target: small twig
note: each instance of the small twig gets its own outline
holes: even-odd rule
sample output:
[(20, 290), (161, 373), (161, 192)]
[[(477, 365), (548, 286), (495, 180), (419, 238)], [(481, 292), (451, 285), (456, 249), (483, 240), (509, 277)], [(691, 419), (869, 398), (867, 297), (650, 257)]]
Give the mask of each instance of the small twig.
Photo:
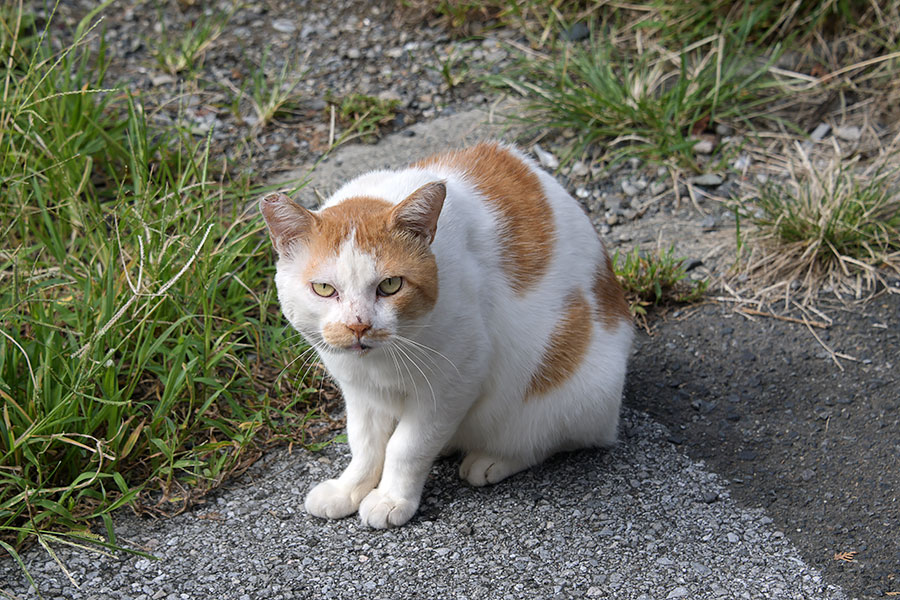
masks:
[(328, 145), (330, 149), (334, 146), (336, 117), (335, 105), (333, 103), (330, 107), (330, 116), (329, 137), (329, 141)]
[(827, 329), (830, 327), (830, 324), (822, 322), (785, 316), (741, 306), (736, 309), (739, 311), (745, 312), (749, 314), (772, 318), (779, 320)]

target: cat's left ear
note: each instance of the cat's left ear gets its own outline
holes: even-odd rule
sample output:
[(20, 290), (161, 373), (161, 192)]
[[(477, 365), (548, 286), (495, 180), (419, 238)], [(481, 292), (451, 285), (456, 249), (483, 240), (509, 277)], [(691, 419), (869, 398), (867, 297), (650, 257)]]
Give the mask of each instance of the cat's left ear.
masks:
[(446, 187), (443, 181), (429, 183), (417, 189), (401, 202), (395, 206), (391, 213), (390, 222), (391, 226), (402, 229), (422, 238), (429, 244), (433, 241), (436, 232), (438, 220), (446, 194)]

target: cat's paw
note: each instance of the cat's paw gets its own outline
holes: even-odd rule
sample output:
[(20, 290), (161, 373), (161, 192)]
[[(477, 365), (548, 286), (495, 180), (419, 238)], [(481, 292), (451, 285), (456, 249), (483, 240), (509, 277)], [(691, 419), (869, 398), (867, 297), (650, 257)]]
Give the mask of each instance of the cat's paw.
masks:
[(459, 472), (460, 477), (475, 487), (496, 483), (530, 466), (523, 461), (500, 458), (478, 452), (470, 452), (465, 457), (460, 467)]
[(418, 501), (404, 498), (396, 498), (376, 488), (369, 493), (362, 502), (359, 508), (359, 512), (362, 522), (372, 528), (381, 529), (403, 525), (414, 515), (418, 507)]
[(337, 519), (345, 517), (357, 511), (360, 501), (357, 494), (354, 494), (354, 488), (343, 483), (336, 479), (331, 479), (322, 482), (315, 486), (307, 495), (305, 501), (305, 509), (311, 515), (322, 518)]

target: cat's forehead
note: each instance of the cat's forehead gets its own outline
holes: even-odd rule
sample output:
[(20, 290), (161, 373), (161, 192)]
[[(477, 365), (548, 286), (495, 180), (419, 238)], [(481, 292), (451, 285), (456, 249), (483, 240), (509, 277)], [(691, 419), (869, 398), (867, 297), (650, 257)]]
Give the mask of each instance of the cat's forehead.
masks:
[(346, 272), (348, 268), (358, 277), (365, 270), (393, 271), (404, 267), (410, 262), (420, 260), (423, 249), (407, 236), (398, 235), (395, 229), (390, 226), (393, 204), (386, 200), (374, 197), (357, 196), (345, 199), (318, 212), (315, 228), (308, 239), (307, 269), (310, 273), (328, 265)]
[(358, 196), (346, 199), (319, 212), (314, 234), (310, 240), (310, 248), (314, 253), (330, 256), (339, 256), (342, 247), (349, 242), (364, 252), (371, 252), (387, 243), (390, 237), (388, 225), (393, 205), (386, 200), (374, 197)]

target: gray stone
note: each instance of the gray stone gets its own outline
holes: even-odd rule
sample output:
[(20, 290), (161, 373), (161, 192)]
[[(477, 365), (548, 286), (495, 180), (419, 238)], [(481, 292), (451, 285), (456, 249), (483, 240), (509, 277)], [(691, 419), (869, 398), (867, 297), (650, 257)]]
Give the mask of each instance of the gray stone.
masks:
[(689, 178), (689, 180), (692, 184), (707, 187), (715, 187), (721, 185), (725, 179), (721, 175), (714, 173), (707, 173)]
[(292, 20), (286, 19), (275, 19), (272, 23), (272, 28), (279, 32), (288, 34), (292, 33), (296, 31), (296, 26)]
[(846, 141), (855, 142), (860, 140), (862, 134), (861, 129), (857, 126), (839, 126), (834, 128), (834, 135), (840, 139)]
[(554, 155), (544, 150), (537, 144), (535, 144), (532, 149), (534, 153), (541, 165), (548, 169), (554, 170), (559, 167), (559, 161)]
[(708, 139), (701, 139), (696, 142), (693, 147), (693, 153), (701, 155), (708, 155), (712, 153), (714, 148), (713, 141)]
[(640, 191), (638, 187), (631, 182), (631, 181), (626, 179), (621, 182), (621, 187), (624, 193), (629, 196), (634, 196), (638, 195)]

